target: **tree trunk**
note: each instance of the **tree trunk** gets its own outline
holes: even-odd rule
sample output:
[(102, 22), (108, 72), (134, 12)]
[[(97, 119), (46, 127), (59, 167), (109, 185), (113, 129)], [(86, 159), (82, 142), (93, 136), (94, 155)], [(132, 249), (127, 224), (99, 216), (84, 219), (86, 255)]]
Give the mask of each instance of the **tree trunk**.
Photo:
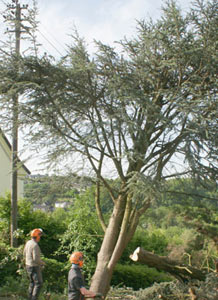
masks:
[(92, 278), (90, 289), (96, 292), (101, 292), (104, 296), (108, 292), (111, 279), (112, 275), (112, 270), (108, 266), (116, 244), (119, 234), (119, 229), (121, 225), (123, 214), (124, 209), (125, 211), (125, 203), (121, 198), (120, 201), (117, 201), (114, 207), (113, 213), (111, 217), (107, 228), (105, 233), (103, 242), (100, 250), (98, 254), (97, 266), (94, 274)]
[(112, 276), (114, 269), (124, 250), (126, 246), (133, 236), (137, 226), (139, 219), (140, 215), (150, 206), (150, 200), (145, 203), (143, 208), (140, 212), (135, 209), (132, 209), (132, 202), (131, 198), (127, 198), (121, 194), (116, 201), (112, 215), (105, 233), (103, 242), (99, 251), (96, 269), (91, 281), (90, 289), (95, 292), (99, 292), (105, 296), (108, 293)]
[(205, 274), (200, 270), (187, 265), (182, 264), (177, 261), (170, 260), (170, 259), (166, 257), (162, 257), (147, 251), (142, 248), (138, 247), (130, 257), (133, 261), (148, 265), (149, 267), (153, 267), (161, 271), (165, 271), (169, 273), (177, 278), (182, 279), (180, 280), (185, 281), (188, 279), (197, 279), (201, 281), (205, 281)]

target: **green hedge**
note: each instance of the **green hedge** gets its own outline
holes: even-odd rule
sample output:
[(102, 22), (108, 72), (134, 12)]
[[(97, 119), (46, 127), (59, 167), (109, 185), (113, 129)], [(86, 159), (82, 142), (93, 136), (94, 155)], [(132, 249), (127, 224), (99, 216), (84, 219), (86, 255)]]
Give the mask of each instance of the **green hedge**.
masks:
[[(12, 248), (0, 243), (0, 286), (6, 286), (9, 278), (13, 278), (18, 281), (23, 280), (23, 279), (27, 280), (26, 272), (23, 263), (23, 246), (16, 248)], [(44, 258), (46, 265), (43, 271), (44, 290), (48, 291), (57, 292), (63, 292), (67, 287), (67, 277), (69, 266), (64, 263), (56, 261), (55, 259)]]
[(23, 254), (22, 256), (23, 249), (22, 247), (16, 248), (12, 248), (8, 246), (7, 247), (4, 243), (0, 243), (0, 286), (3, 286), (6, 282), (8, 277), (11, 277), (18, 278), (20, 274), (20, 270), (22, 269), (22, 262)]
[(43, 258), (46, 264), (45, 267), (42, 272), (43, 276), (44, 285), (44, 289), (48, 292), (62, 293), (67, 287), (67, 281), (68, 269), (65, 263), (59, 262), (57, 260), (53, 259), (49, 259)]
[(164, 273), (160, 272), (153, 268), (150, 268), (144, 265), (125, 265), (117, 264), (117, 265), (113, 274), (112, 279), (111, 285), (116, 286), (124, 286), (133, 288), (134, 290), (138, 290), (141, 288), (146, 288), (150, 286), (155, 282), (159, 282), (170, 281), (172, 280), (172, 278)]

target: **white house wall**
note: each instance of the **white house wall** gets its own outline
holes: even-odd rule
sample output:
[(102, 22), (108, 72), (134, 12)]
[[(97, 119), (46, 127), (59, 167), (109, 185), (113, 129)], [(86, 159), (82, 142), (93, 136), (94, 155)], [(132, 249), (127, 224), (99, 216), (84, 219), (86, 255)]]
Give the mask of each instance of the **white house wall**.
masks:
[[(9, 148), (2, 135), (0, 133), (0, 196), (5, 196), (5, 194), (11, 190), (11, 156), (10, 158), (11, 152)], [(27, 174), (23, 168), (21, 166), (18, 171), (18, 198), (22, 198), (23, 196), (24, 184), (23, 180)]]

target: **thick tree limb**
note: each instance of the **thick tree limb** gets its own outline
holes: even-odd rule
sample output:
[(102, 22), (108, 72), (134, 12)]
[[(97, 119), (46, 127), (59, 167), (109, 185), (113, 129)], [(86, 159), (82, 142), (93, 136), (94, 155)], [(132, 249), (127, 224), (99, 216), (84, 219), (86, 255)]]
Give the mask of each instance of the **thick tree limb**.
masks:
[(102, 228), (105, 233), (107, 227), (105, 223), (101, 208), (100, 203), (100, 184), (99, 179), (96, 183), (95, 198), (95, 205), (98, 218), (100, 222)]
[(188, 279), (197, 279), (203, 281), (205, 280), (205, 274), (200, 270), (190, 266), (182, 264), (176, 261), (170, 260), (169, 258), (157, 255), (147, 251), (142, 248), (138, 247), (130, 257), (133, 261), (148, 265), (149, 267), (153, 267), (161, 271), (165, 271), (169, 273), (177, 278), (179, 278), (184, 281)]

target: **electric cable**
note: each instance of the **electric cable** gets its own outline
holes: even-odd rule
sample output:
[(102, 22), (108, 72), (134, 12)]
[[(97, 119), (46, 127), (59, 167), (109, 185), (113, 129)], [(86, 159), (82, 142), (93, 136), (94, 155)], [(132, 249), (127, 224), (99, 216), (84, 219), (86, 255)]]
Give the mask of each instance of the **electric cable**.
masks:
[(39, 32), (42, 36), (55, 50), (62, 56), (64, 55), (56, 48), (52, 42), (50, 42), (48, 38), (38, 29), (37, 28), (37, 32)]
[(40, 22), (40, 24), (43, 28), (45, 32), (46, 31), (48, 35), (50, 35), (58, 45), (62, 47), (65, 52), (66, 50), (66, 48), (54, 37), (56, 36), (52, 36), (54, 35), (50, 33), (52, 32), (49, 32), (47, 28), (46, 29), (45, 25)]

